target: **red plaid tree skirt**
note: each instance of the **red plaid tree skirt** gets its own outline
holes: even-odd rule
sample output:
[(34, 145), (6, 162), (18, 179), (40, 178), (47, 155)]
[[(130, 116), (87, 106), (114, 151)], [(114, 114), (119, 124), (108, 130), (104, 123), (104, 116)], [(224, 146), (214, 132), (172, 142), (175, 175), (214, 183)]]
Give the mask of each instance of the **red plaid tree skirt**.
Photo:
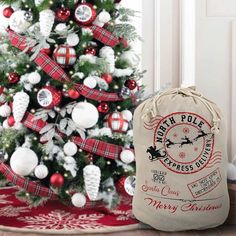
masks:
[(130, 199), (124, 199), (118, 207), (112, 210), (107, 210), (106, 208), (97, 206), (97, 207), (81, 209), (64, 205), (57, 201), (48, 201), (45, 206), (41, 206), (36, 208), (29, 208), (26, 203), (20, 201), (14, 196), (17, 189), (13, 187), (0, 189), (0, 230), (9, 230), (19, 232), (25, 232), (63, 234), (97, 233), (114, 232), (124, 230), (129, 230), (141, 228), (140, 224), (134, 217), (132, 213), (131, 203)]

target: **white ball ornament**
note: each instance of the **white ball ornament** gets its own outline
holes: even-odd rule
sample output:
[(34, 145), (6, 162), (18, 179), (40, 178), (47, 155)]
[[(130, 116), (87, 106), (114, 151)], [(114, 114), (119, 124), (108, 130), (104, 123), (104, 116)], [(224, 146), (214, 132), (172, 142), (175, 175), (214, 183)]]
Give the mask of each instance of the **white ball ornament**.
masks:
[(99, 118), (99, 114), (97, 109), (93, 104), (86, 102), (79, 102), (75, 107), (72, 112), (72, 119), (79, 128), (83, 128), (87, 129), (93, 127), (97, 123)]
[(85, 206), (86, 202), (86, 198), (83, 194), (79, 193), (75, 193), (72, 197), (71, 200), (73, 205), (76, 207), (80, 208)]
[(68, 141), (64, 146), (63, 148), (64, 152), (67, 156), (73, 156), (77, 153), (78, 149), (76, 144), (70, 141)]
[(121, 112), (123, 116), (126, 120), (130, 122), (133, 118), (133, 116), (132, 112), (128, 110), (125, 110)]
[(70, 33), (67, 37), (66, 41), (68, 45), (73, 47), (77, 45), (78, 45), (80, 40), (78, 35), (75, 33)]
[(97, 86), (97, 82), (96, 78), (92, 77), (94, 76), (90, 76), (86, 78), (85, 78), (83, 82), (84, 85), (92, 89), (93, 89)]
[(31, 84), (35, 85), (39, 83), (41, 81), (41, 77), (39, 73), (35, 71), (35, 72), (30, 73), (28, 76), (28, 80)]
[(3, 121), (2, 125), (4, 129), (7, 129), (11, 127), (8, 125), (8, 120), (7, 119)]
[(233, 163), (229, 163), (227, 169), (228, 167), (227, 174), (227, 178), (230, 180), (236, 180), (236, 167)]
[(47, 166), (46, 166), (42, 164), (40, 165), (39, 165), (35, 168), (34, 172), (35, 176), (39, 179), (43, 179), (47, 177), (49, 172)]
[(104, 10), (98, 15), (98, 20), (103, 23), (106, 23), (110, 21), (111, 19), (111, 15), (109, 14), (110, 13)]
[(9, 23), (10, 28), (17, 33), (24, 33), (28, 29), (31, 24), (30, 22), (25, 19), (25, 15), (27, 12), (23, 10), (18, 10), (13, 13), (10, 18)]
[(9, 105), (5, 104), (1, 106), (0, 107), (0, 116), (2, 117), (6, 117), (10, 116), (11, 112), (11, 109)]
[(13, 171), (17, 174), (23, 176), (27, 176), (32, 173), (35, 168), (38, 164), (38, 158), (35, 152), (32, 150), (28, 148), (24, 148), (20, 147), (16, 149), (16, 150), (12, 155), (10, 161), (10, 165)]
[(120, 157), (121, 161), (127, 164), (128, 164), (132, 163), (135, 159), (134, 153), (130, 150), (126, 149), (128, 150), (124, 150), (120, 153)]

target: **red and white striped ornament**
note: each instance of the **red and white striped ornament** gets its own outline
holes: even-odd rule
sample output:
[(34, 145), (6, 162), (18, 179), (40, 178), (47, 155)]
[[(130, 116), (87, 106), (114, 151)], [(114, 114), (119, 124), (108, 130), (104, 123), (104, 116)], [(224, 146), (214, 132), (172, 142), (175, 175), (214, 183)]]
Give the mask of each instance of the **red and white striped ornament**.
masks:
[(54, 107), (55, 106), (59, 105), (60, 101), (61, 103), (62, 93), (52, 86), (48, 85), (50, 86), (46, 86), (39, 90), (38, 94), (37, 95), (37, 100), (40, 106), (50, 109)]
[(65, 67), (74, 65), (77, 59), (77, 57), (76, 52), (74, 48), (68, 45), (60, 45), (54, 50), (53, 57), (54, 59), (60, 66)]
[(123, 133), (127, 131), (128, 129), (129, 124), (128, 120), (126, 120), (121, 112), (116, 112), (109, 114), (105, 117), (105, 121), (104, 126), (109, 128), (114, 132)]

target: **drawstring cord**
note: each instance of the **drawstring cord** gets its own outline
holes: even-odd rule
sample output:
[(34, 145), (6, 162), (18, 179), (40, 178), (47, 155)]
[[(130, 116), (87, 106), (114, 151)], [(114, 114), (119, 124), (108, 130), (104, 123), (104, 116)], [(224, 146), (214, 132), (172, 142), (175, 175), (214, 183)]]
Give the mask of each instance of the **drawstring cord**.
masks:
[(199, 100), (205, 105), (212, 115), (213, 119), (212, 118), (213, 126), (211, 130), (212, 134), (218, 134), (219, 132), (219, 128), (221, 120), (221, 116), (220, 115), (214, 108), (211, 101), (210, 101), (205, 98), (201, 94), (190, 88), (179, 88), (175, 89), (171, 89), (164, 92), (162, 92), (158, 95), (149, 100), (148, 99), (144, 105), (143, 110), (144, 113), (141, 118), (147, 122), (147, 118), (150, 122), (150, 120), (158, 115), (158, 108), (162, 101), (162, 98), (168, 95), (171, 95), (182, 94)]

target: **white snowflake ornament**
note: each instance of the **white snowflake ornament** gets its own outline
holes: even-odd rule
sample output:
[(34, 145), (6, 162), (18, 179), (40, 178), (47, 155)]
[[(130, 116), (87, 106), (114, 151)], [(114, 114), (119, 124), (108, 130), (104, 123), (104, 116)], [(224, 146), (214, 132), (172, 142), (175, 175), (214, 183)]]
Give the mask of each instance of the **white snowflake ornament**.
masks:
[(80, 40), (78, 35), (75, 33), (70, 33), (67, 37), (66, 41), (68, 45), (73, 47), (77, 45), (78, 45)]
[(83, 169), (83, 174), (85, 185), (85, 189), (88, 196), (91, 201), (95, 201), (97, 198), (99, 190), (100, 183), (101, 177), (101, 171), (99, 167), (92, 164), (88, 165)]
[(5, 104), (1, 106), (0, 107), (0, 116), (2, 117), (6, 117), (10, 116), (11, 112), (11, 109), (9, 105)]
[(17, 33), (21, 34), (22, 33), (26, 32), (26, 31), (29, 27), (31, 24), (30, 22), (26, 20), (25, 16), (27, 12), (23, 10), (18, 10), (13, 13), (10, 18), (9, 23), (10, 28)]
[(86, 202), (86, 198), (83, 194), (79, 193), (75, 193), (72, 197), (71, 200), (73, 205), (76, 207), (80, 208), (85, 206)]
[(23, 118), (28, 107), (30, 100), (30, 98), (28, 94), (24, 92), (18, 92), (14, 95), (13, 100), (13, 115), (16, 123), (20, 122)]
[(54, 23), (55, 19), (55, 14), (52, 10), (48, 9), (41, 11), (39, 15), (40, 29), (41, 34), (45, 37), (49, 37), (51, 33)]
[(64, 146), (63, 148), (64, 152), (67, 156), (73, 156), (77, 153), (78, 149), (76, 144), (70, 141), (68, 141)]
[(31, 84), (35, 85), (39, 83), (41, 81), (41, 77), (39, 73), (36, 71), (31, 73), (28, 75), (28, 80)]

